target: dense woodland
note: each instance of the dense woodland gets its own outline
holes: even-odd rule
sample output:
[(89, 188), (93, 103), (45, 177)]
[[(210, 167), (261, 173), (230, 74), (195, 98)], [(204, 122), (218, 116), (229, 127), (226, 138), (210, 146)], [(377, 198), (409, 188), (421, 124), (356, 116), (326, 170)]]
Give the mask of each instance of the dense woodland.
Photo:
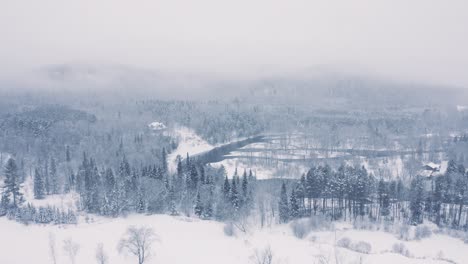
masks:
[[(78, 215), (84, 212), (111, 217), (117, 217), (133, 213), (184, 215), (238, 223), (240, 227), (248, 219), (258, 219), (262, 226), (269, 222), (286, 222), (299, 218), (320, 214), (332, 220), (352, 221), (365, 218), (374, 221), (397, 221), (416, 225), (428, 219), (440, 225), (455, 228), (468, 228), (467, 208), (468, 200), (468, 175), (465, 170), (467, 141), (464, 133), (452, 138), (438, 137), (417, 137), (420, 133), (436, 132), (442, 135), (450, 128), (464, 129), (466, 116), (445, 119), (445, 111), (423, 109), (419, 112), (403, 110), (390, 116), (383, 112), (373, 112), (366, 115), (359, 111), (351, 112), (323, 110), (315, 111), (303, 106), (265, 105), (236, 99), (228, 102), (211, 101), (207, 102), (168, 101), (153, 100), (111, 104), (78, 103), (75, 109), (58, 105), (22, 106), (3, 116), (0, 121), (1, 160), (4, 165), (0, 214), (24, 223), (76, 223)], [(371, 174), (364, 167), (347, 162), (310, 164), (310, 169), (302, 175), (291, 175), (298, 180), (257, 180), (252, 171), (241, 168), (233, 175), (228, 175), (223, 167), (215, 168), (188, 156), (178, 157), (177, 172), (170, 173), (167, 157), (178, 145), (177, 139), (168, 134), (151, 131), (146, 125), (153, 120), (159, 120), (171, 127), (178, 125), (190, 127), (211, 143), (229, 142), (232, 138), (254, 136), (269, 131), (295, 130), (313, 132), (321, 147), (333, 150), (353, 138), (358, 146), (377, 148), (390, 147), (398, 136), (403, 147), (415, 153), (414, 160), (420, 164), (423, 159), (440, 159), (434, 153), (443, 150), (450, 160), (446, 174), (427, 177), (418, 176), (417, 171), (407, 168), (407, 174), (395, 179)], [(34, 198), (40, 200), (52, 195), (74, 193), (80, 196), (75, 210), (49, 207), (36, 207), (24, 200), (21, 187), (29, 180), (33, 182)], [(447, 127), (440, 127), (438, 122), (445, 123)]]

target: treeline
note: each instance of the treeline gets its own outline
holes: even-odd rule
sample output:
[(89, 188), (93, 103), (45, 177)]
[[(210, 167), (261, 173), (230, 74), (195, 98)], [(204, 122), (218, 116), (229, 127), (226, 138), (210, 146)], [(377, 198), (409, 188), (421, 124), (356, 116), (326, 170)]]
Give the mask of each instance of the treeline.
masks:
[(18, 167), (15, 160), (13, 158), (9, 158), (5, 166), (4, 173), (5, 177), (2, 189), (0, 205), (0, 216), (6, 216), (9, 218), (25, 224), (34, 223), (47, 224), (51, 223), (58, 224), (73, 224), (77, 223), (77, 216), (75, 212), (69, 209), (65, 210), (50, 206), (44, 207), (36, 207), (29, 203), (24, 205), (25, 200), (21, 189), (24, 178), (20, 175)]
[(28, 203), (26, 206), (20, 207), (15, 210), (8, 210), (7, 217), (12, 220), (15, 220), (21, 223), (26, 224), (34, 223), (39, 224), (54, 224), (58, 225), (63, 224), (76, 224), (78, 220), (77, 213), (70, 209), (63, 210), (53, 206), (40, 207), (36, 207)]
[(426, 177), (418, 176), (413, 178), (408, 185), (400, 179), (386, 181), (378, 179), (364, 168), (342, 165), (335, 171), (328, 165), (311, 168), (299, 181), (294, 182), (288, 191), (287, 184), (282, 182), (278, 207), (280, 222), (287, 222), (293, 219), (319, 214), (327, 215), (332, 220), (354, 220), (358, 217), (366, 217), (372, 220), (397, 221), (402, 221), (412, 224), (421, 224), (425, 219), (447, 227), (468, 229), (468, 215), (465, 206), (468, 202), (468, 173), (463, 165), (457, 164), (453, 160), (449, 162), (445, 175)]
[(58, 190), (63, 190), (63, 192), (76, 191), (80, 197), (80, 209), (90, 213), (114, 217), (128, 214), (133, 212), (150, 214), (157, 213), (166, 213), (174, 215), (181, 213), (189, 216), (194, 214), (202, 218), (223, 220), (235, 218), (241, 214), (246, 215), (251, 208), (253, 191), (255, 179), (251, 172), (244, 171), (242, 176), (235, 174), (230, 181), (226, 175), (224, 168), (216, 169), (209, 166), (203, 166), (190, 158), (188, 153), (186, 159), (178, 158), (177, 172), (173, 174), (169, 173), (166, 159), (167, 153), (163, 148), (162, 155), (164, 161), (160, 164), (132, 166), (124, 155), (118, 167), (116, 168), (98, 166), (94, 159), (84, 154), (81, 162), (76, 173), (72, 173), (65, 183), (63, 188), (57, 187), (52, 179), (54, 174), (54, 166), (50, 166), (49, 170), (36, 169), (34, 179), (34, 195), (36, 199), (42, 199)]
[[(65, 181), (57, 181), (56, 166), (54, 159), (42, 167), (35, 169), (33, 185), (35, 199), (43, 199), (52, 194), (74, 192), (79, 194), (78, 209), (90, 213), (112, 217), (135, 213), (151, 214), (160, 213), (175, 215), (181, 214), (222, 221), (243, 220), (253, 212), (261, 213), (257, 188), (259, 183), (251, 171), (244, 171), (240, 176), (237, 171), (228, 179), (225, 169), (202, 165), (188, 155), (184, 159), (178, 157), (176, 173), (169, 173), (165, 148), (161, 154), (163, 162), (151, 165), (131, 164), (124, 154), (118, 167), (114, 168), (98, 165), (95, 160), (84, 153), (80, 164), (74, 174), (70, 169), (70, 174)], [(298, 180), (283, 182), (277, 196), (273, 196), (278, 213), (276, 220), (282, 223), (298, 218), (321, 214), (333, 220), (353, 221), (359, 217), (377, 221), (401, 221), (411, 224), (418, 224), (427, 219), (441, 226), (463, 229), (468, 229), (468, 214), (466, 206), (468, 202), (468, 173), (463, 165), (451, 160), (446, 171), (443, 175), (427, 177), (417, 176), (409, 181), (398, 179), (387, 181), (379, 179), (362, 167), (343, 165), (334, 170), (328, 165), (313, 167)], [(21, 186), (23, 182), (14, 158), (10, 158), (5, 167), (5, 178), (2, 190), (0, 213), (21, 222), (54, 223), (76, 223), (76, 216), (74, 212), (57, 210), (57, 208), (36, 208), (29, 204), (25, 206)]]

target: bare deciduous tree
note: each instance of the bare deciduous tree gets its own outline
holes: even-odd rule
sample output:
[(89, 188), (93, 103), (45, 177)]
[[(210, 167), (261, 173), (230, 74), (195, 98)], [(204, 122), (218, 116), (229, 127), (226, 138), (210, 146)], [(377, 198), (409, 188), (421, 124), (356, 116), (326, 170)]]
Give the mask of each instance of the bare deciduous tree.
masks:
[(273, 253), (270, 246), (268, 246), (264, 249), (259, 251), (257, 249), (253, 257), (253, 263), (256, 264), (273, 264), (273, 257), (274, 259)]
[(79, 244), (75, 243), (71, 238), (68, 239), (63, 241), (64, 244), (63, 249), (64, 251), (68, 256), (72, 264), (75, 264), (76, 254), (77, 256), (80, 247)]
[(57, 263), (56, 254), (55, 237), (54, 234), (50, 233), (49, 234), (49, 253), (53, 264), (55, 264)]
[(151, 247), (153, 243), (157, 238), (157, 237), (153, 229), (148, 227), (139, 227), (131, 226), (128, 227), (124, 236), (120, 241), (118, 247), (118, 251), (121, 253), (129, 253), (137, 257), (138, 257), (138, 264), (143, 264), (151, 255)]
[(104, 248), (103, 243), (100, 243), (97, 245), (96, 252), (95, 256), (98, 263), (99, 264), (106, 264), (108, 259), (108, 257), (104, 250)]

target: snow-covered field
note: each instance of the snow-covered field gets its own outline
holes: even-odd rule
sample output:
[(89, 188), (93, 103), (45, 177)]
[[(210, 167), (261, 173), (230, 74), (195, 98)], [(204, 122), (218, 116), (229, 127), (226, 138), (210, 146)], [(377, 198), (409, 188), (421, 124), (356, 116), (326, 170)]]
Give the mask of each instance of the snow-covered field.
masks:
[(32, 177), (27, 177), (25, 181), (22, 185), (22, 193), (23, 191), (25, 201), (37, 207), (44, 207), (51, 206), (65, 211), (69, 209), (74, 211), (78, 210), (77, 205), (79, 201), (79, 194), (74, 191), (64, 194), (48, 195), (46, 199), (39, 200), (34, 198), (33, 179)]
[[(399, 241), (395, 235), (379, 231), (367, 231), (353, 230), (347, 223), (336, 224), (336, 230), (313, 232), (301, 239), (295, 237), (288, 225), (279, 225), (262, 229), (253, 226), (247, 233), (238, 232), (234, 237), (226, 236), (223, 230), (224, 224), (212, 221), (207, 221), (189, 218), (160, 215), (147, 216), (135, 215), (125, 218), (112, 219), (96, 218), (88, 223), (81, 223), (75, 226), (44, 226), (34, 225), (26, 226), (4, 218), (0, 218), (0, 263), (11, 264), (45, 264), (52, 263), (50, 256), (50, 236), (54, 237), (57, 257), (57, 263), (71, 263), (63, 248), (63, 240), (71, 239), (80, 246), (75, 263), (96, 263), (95, 252), (98, 243), (103, 243), (104, 249), (109, 257), (108, 263), (117, 264), (138, 263), (133, 256), (118, 254), (117, 243), (129, 225), (152, 227), (159, 238), (153, 245), (152, 256), (147, 263), (169, 263), (173, 264), (202, 263), (222, 263), (227, 264), (254, 263), (254, 254), (269, 246), (274, 256), (273, 263), (293, 264), (332, 263), (350, 264), (355, 263), (405, 263), (409, 264), (438, 263), (468, 263), (468, 245), (457, 239), (442, 235), (436, 235), (417, 241)], [(370, 253), (361, 253), (335, 245), (337, 241), (347, 236), (353, 244), (362, 241), (371, 244)], [(409, 257), (392, 252), (395, 243), (403, 243), (409, 252)]]
[[(387, 179), (397, 178), (409, 174), (405, 169), (405, 163), (412, 159), (410, 154), (401, 155), (397, 154), (379, 157), (365, 156), (367, 149), (353, 148), (351, 141), (346, 143), (342, 147), (329, 150), (320, 146), (311, 136), (298, 133), (285, 135), (268, 135), (268, 140), (264, 142), (252, 143), (228, 154), (224, 160), (210, 164), (215, 167), (225, 166), (228, 177), (233, 176), (237, 168), (238, 174), (251, 170), (258, 179), (283, 178), (298, 178), (309, 170), (311, 166), (323, 165), (325, 162), (335, 168), (344, 162), (350, 165), (363, 166), (375, 175)], [(177, 127), (168, 134), (178, 141), (178, 148), (168, 156), (169, 170), (174, 173), (176, 169), (176, 158), (179, 154), (183, 159), (188, 152), (191, 156), (208, 151), (215, 147), (207, 142), (194, 131), (186, 127)], [(447, 162), (442, 152), (436, 157), (443, 166)], [(395, 142), (395, 150), (408, 151), (402, 148)], [(356, 149), (356, 153), (350, 153), (352, 149)], [(379, 148), (374, 151), (385, 151)], [(368, 151), (374, 150), (371, 147)]]
[(181, 156), (182, 158), (186, 157), (187, 153), (192, 156), (209, 150), (213, 148), (214, 146), (210, 144), (205, 140), (200, 137), (196, 132), (189, 128), (180, 126), (166, 133), (170, 136), (176, 139), (178, 143), (178, 147), (171, 153), (167, 156), (168, 162), (168, 168), (170, 172), (175, 173), (177, 166), (177, 156)]

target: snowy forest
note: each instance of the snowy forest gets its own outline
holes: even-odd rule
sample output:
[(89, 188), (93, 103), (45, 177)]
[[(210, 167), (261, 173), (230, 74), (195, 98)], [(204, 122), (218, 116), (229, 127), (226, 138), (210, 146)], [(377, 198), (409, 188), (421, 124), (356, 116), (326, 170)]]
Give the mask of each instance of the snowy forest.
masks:
[[(165, 215), (223, 223), (225, 235), (248, 234), (252, 230), (287, 225), (296, 237), (302, 238), (315, 229), (330, 228), (330, 223), (348, 223), (357, 228), (399, 225), (396, 232), (408, 239), (412, 227), (416, 227), (415, 237), (426, 236), (432, 232), (426, 225), (431, 223), (441, 230), (453, 230), (462, 234), (468, 230), (468, 178), (466, 153), (468, 142), (466, 133), (468, 113), (459, 107), (429, 107), (415, 100), (399, 110), (384, 108), (367, 113), (353, 99), (334, 110), (316, 106), (312, 107), (289, 98), (293, 104), (286, 106), (270, 99), (283, 95), (262, 95), (239, 97), (225, 101), (138, 100), (124, 101), (117, 99), (102, 101), (81, 96), (78, 102), (65, 105), (69, 98), (65, 96), (52, 99), (46, 95), (38, 101), (14, 93), (1, 103), (8, 112), (1, 117), (1, 160), (3, 164), (0, 215), (11, 221), (27, 225), (66, 226), (93, 223), (99, 219), (124, 219), (133, 215)], [(254, 255), (261, 259), (271, 257), (272, 252), (267, 248)], [(362, 244), (356, 249), (345, 239), (342, 246), (363, 253)], [(135, 229), (132, 232), (153, 234), (153, 230)], [(322, 98), (330, 101), (337, 96), (337, 92)], [(67, 245), (73, 249), (73, 240)]]
[(468, 1), (406, 0), (379, 1), (371, 0), (347, 1), (296, 0), (284, 1), (254, 0), (221, 1), (217, 0), (175, 1), (82, 0), (0, 1), (0, 264), (383, 264), (468, 264)]

